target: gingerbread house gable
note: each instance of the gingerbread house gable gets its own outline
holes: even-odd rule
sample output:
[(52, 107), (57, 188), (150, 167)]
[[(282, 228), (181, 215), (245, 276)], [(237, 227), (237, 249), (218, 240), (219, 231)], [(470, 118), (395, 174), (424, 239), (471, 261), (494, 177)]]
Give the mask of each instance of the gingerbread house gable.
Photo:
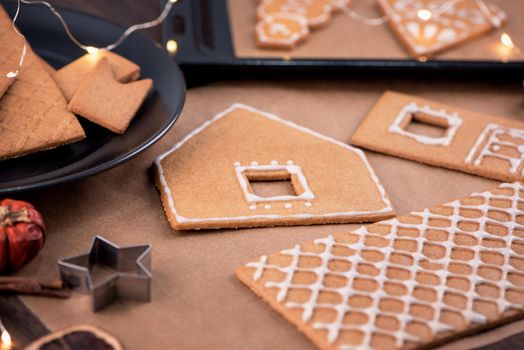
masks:
[[(385, 191), (362, 151), (275, 116), (241, 104), (235, 104), (194, 131), (156, 160), (157, 179), (167, 216), (174, 229), (196, 229), (359, 222), (367, 222), (392, 217), (394, 213)], [(284, 181), (291, 185), (292, 193), (263, 195), (254, 191), (254, 183), (263, 181), (270, 183)]]

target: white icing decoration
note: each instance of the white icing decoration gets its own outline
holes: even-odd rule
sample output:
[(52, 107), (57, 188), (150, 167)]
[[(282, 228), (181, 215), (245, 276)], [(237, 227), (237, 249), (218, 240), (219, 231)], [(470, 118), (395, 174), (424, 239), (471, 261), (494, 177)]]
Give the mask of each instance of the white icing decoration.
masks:
[(291, 160), (288, 160), (286, 163), (289, 165), (293, 165), (295, 163)]
[(332, 6), (329, 2), (325, 2), (322, 8), (322, 12), (317, 14), (317, 16), (308, 16), (308, 12), (307, 9), (304, 5), (304, 0), (288, 0), (280, 5), (278, 13), (270, 14), (266, 12), (266, 3), (271, 4), (272, 0), (265, 0), (258, 6), (257, 11), (259, 18), (266, 18), (271, 16), (282, 15), (293, 15), (303, 17), (306, 21), (306, 25), (315, 26), (320, 25), (326, 22), (329, 18), (332, 10)]
[[(501, 159), (506, 161), (510, 164), (509, 173), (513, 174), (517, 173), (519, 167), (524, 161), (524, 145), (515, 143), (508, 140), (501, 140), (499, 136), (509, 136), (515, 139), (521, 139), (524, 143), (524, 129), (508, 128), (495, 124), (488, 124), (478, 138), (465, 159), (465, 164), (471, 164), (475, 166), (481, 166), (482, 160), (488, 157)], [(501, 150), (501, 146), (503, 146), (516, 151), (520, 155), (517, 157), (513, 157), (497, 152)], [(524, 168), (520, 174), (524, 176)], [(485, 145), (481, 148), (479, 147), (483, 144)]]
[(274, 160), (272, 160), (270, 164), (273, 165), (278, 165), (278, 161)]
[(264, 209), (268, 209), (267, 210), (271, 209), (271, 205), (267, 204), (264, 206)]
[(425, 26), (424, 27), (423, 37), (426, 39), (430, 39), (434, 37), (438, 30), (438, 27), (435, 25), (430, 23)]
[(237, 167), (241, 165), (241, 163), (239, 162), (234, 162), (234, 166)]
[(304, 205), (307, 207), (312, 207), (312, 203), (310, 202), (306, 202)]
[(292, 208), (292, 204), (290, 203), (286, 203), (284, 206), (285, 208), (290, 209)]
[[(284, 120), (277, 116), (266, 112), (261, 111), (246, 105), (236, 103), (226, 110), (220, 113), (187, 135), (170, 149), (156, 158), (155, 162), (161, 187), (167, 199), (169, 210), (179, 223), (197, 223), (227, 221), (243, 221), (255, 219), (270, 219), (293, 218), (303, 219), (339, 217), (339, 216), (354, 217), (377, 214), (392, 213), (393, 209), (383, 187), (362, 150), (351, 146), (296, 124), (290, 121)], [(357, 155), (364, 164), (382, 200), (384, 207), (377, 210), (368, 210), (344, 212), (331, 212), (323, 214), (316, 214), (302, 213), (285, 215), (269, 214), (263, 214), (246, 216), (224, 217), (192, 218), (181, 216), (176, 209), (175, 203), (170, 189), (167, 182), (161, 162), (166, 157), (209, 126), (213, 123), (219, 120), (236, 109), (244, 109), (266, 118), (280, 123), (338, 146)]]
[(406, 28), (410, 34), (414, 37), (419, 37), (420, 35), (420, 24), (417, 22), (409, 22), (406, 24)]
[(285, 36), (288, 36), (292, 34), (288, 27), (280, 23), (273, 23), (270, 28), (270, 34), (275, 35), (277, 35), (281, 34)]
[(256, 208), (256, 205), (250, 205), (249, 208), (251, 210), (256, 210), (257, 206)]
[[(452, 43), (464, 41), (477, 33), (473, 31), (472, 26), (484, 25), (489, 22), (493, 28), (499, 28), (506, 18), (506, 13), (492, 4), (486, 4), (481, 1), (475, 1), (476, 7), (468, 9), (460, 8), (459, 3), (466, 0), (458, 1), (448, 6), (444, 12), (438, 16), (433, 16), (430, 20), (422, 22), (418, 16), (418, 12), (423, 9), (434, 11), (438, 9), (442, 11), (443, 0), (437, 0), (427, 1), (411, 0), (378, 0), (389, 19), (396, 23), (397, 29), (402, 35), (412, 49), (420, 56), (424, 56), (447, 47)], [(439, 25), (444, 33), (435, 32), (434, 36), (430, 37), (428, 32), (424, 29), (419, 28), (430, 24), (435, 24)], [(432, 38), (431, 42), (420, 44), (420, 37), (426, 41)], [(460, 18), (463, 21), (453, 21), (448, 17)]]
[(251, 164), (251, 166), (257, 166), (258, 164), (258, 162), (254, 161), (252, 161)]
[[(511, 195), (495, 194), (490, 192), (474, 193), (472, 197), (482, 199), (482, 203), (477, 205), (462, 205), (459, 199), (442, 206), (451, 209), (452, 214), (448, 216), (433, 213), (429, 210), (410, 214), (421, 218), (421, 224), (400, 223), (397, 218), (381, 222), (381, 226), (390, 227), (389, 232), (380, 234), (368, 231), (366, 226), (352, 232), (359, 235), (358, 241), (354, 243), (337, 242), (332, 236), (315, 240), (314, 244), (325, 247), (321, 252), (302, 251), (299, 245), (279, 253), (290, 258), (289, 266), (270, 264), (266, 255), (259, 260), (245, 265), (254, 269), (252, 278), (256, 281), (261, 278), (265, 270), (276, 270), (284, 275), (279, 281), (266, 281), (263, 287), (277, 290), (276, 298), (286, 309), (302, 309), (301, 319), (305, 323), (310, 322), (316, 309), (331, 309), (336, 315), (332, 322), (311, 322), (312, 328), (327, 331), (327, 342), (334, 344), (343, 330), (354, 330), (364, 333), (362, 344), (351, 346), (339, 346), (340, 349), (371, 349), (371, 338), (373, 334), (386, 334), (396, 338), (396, 348), (402, 348), (408, 341), (423, 342), (428, 340), (406, 331), (406, 326), (413, 321), (423, 322), (436, 334), (455, 330), (439, 319), (442, 311), (449, 310), (457, 312), (472, 324), (483, 325), (489, 321), (484, 315), (475, 311), (472, 303), (477, 300), (495, 303), (499, 315), (511, 309), (523, 310), (523, 305), (512, 303), (505, 298), (505, 291), (513, 288), (522, 290), (521, 285), (515, 285), (507, 278), (509, 273), (524, 274), (512, 266), (510, 258), (522, 259), (523, 255), (512, 249), (512, 243), (524, 241), (513, 235), (515, 229), (524, 231), (524, 225), (518, 223), (517, 218), (524, 215), (524, 211), (519, 209), (520, 195), (524, 188), (522, 183), (501, 184), (500, 189), (512, 190)], [(427, 286), (436, 291), (435, 302), (414, 298), (413, 291), (423, 285), (416, 282), (415, 275), (419, 272), (432, 273), (439, 278), (439, 286)], [(497, 268), (503, 276), (495, 282), (477, 273), (459, 275), (447, 270), (450, 262), (458, 262), (475, 270), (481, 267)], [(357, 269), (360, 263), (371, 264), (361, 256), (363, 250), (381, 252), (384, 256), (384, 260), (372, 263), (378, 270), (378, 275), (361, 275)], [(478, 240), (478, 245), (454, 244), (455, 234), (462, 234), (458, 223), (471, 223), (479, 226), (476, 231), (468, 232), (468, 236)], [(443, 302), (443, 297), (447, 291), (465, 296), (467, 301), (465, 309), (458, 309)], [(403, 312), (390, 312), (379, 309), (379, 301), (386, 297), (404, 302)], [(435, 311), (431, 320), (409, 315), (409, 305), (427, 305)], [(371, 279), (379, 284), (374, 293), (354, 289), (351, 283), (358, 278)], [(377, 327), (375, 321), (379, 315), (394, 317), (400, 323), (397, 331)], [(418, 246), (415, 252), (396, 251), (393, 247), (394, 239), (409, 239)], [(349, 312), (364, 312), (368, 317), (366, 324), (344, 324), (344, 317)], [(405, 280), (392, 280), (386, 276), (387, 267), (397, 267), (408, 271), (411, 276)], [(407, 293), (401, 296), (388, 294), (384, 289), (385, 283), (394, 281), (406, 287)], [(425, 243), (439, 246), (446, 251), (441, 258), (430, 258), (422, 252)], [(286, 301), (289, 291), (305, 289), (310, 291), (309, 299), (298, 302)], [(356, 295), (366, 295), (372, 299), (371, 307), (349, 306), (348, 299)], [(468, 261), (454, 260), (450, 257), (454, 248), (469, 249), (474, 257)], [(465, 291), (448, 286), (446, 282), (451, 276), (468, 280), (469, 288)], [(481, 253), (500, 253), (504, 260), (502, 264), (495, 265), (482, 261)], [(292, 279), (297, 272), (314, 274), (317, 278), (310, 284), (298, 284)], [(499, 288), (499, 295), (491, 297), (477, 294), (478, 285), (490, 285)], [(431, 229), (448, 233), (448, 239), (440, 242), (428, 240), (424, 234)], [(342, 301), (337, 304), (319, 302), (317, 298), (323, 292), (338, 294)], [(326, 287), (323, 282), (326, 275), (343, 277), (347, 283), (336, 287)], [(398, 264), (389, 259), (394, 252), (413, 258), (413, 265)], [(349, 270), (343, 272), (330, 270), (329, 263), (335, 260), (344, 261), (351, 264)], [(481, 240), (494, 238), (504, 241), (504, 248), (489, 248), (481, 245)], [(312, 267), (300, 267), (299, 262), (302, 257), (313, 257), (320, 260), (320, 265)], [(486, 231), (487, 225), (503, 226), (508, 234), (504, 236), (491, 234)], [(367, 246), (364, 241), (371, 237), (388, 240), (385, 247)], [(426, 270), (419, 264), (426, 261), (441, 264), (446, 268), (437, 270)], [(491, 219), (487, 214), (493, 211), (510, 216), (506, 222)], [(472, 210), (482, 212), (478, 218), (461, 217), (461, 210)], [(399, 228), (417, 231), (417, 239), (399, 233)], [(507, 207), (490, 206), (492, 200), (502, 200), (511, 204)], [(333, 248), (355, 252), (351, 256), (333, 254)], [(436, 218), (449, 221), (448, 228), (432, 224)]]
[(438, 40), (441, 41), (446, 41), (450, 42), (456, 40), (457, 36), (457, 35), (456, 31), (450, 28), (445, 28), (439, 33)]
[[(301, 168), (296, 165), (255, 165), (253, 166), (241, 166), (235, 168), (235, 172), (246, 201), (251, 202), (285, 201), (294, 200), (313, 200), (315, 197), (309, 186)], [(290, 195), (267, 197), (261, 197), (249, 191), (249, 182), (244, 173), (247, 171), (283, 171), (281, 170), (287, 171), (290, 175), (294, 175), (299, 182), (303, 191), (300, 195)]]
[[(263, 19), (258, 22), (255, 28), (257, 34), (258, 40), (263, 43), (274, 44), (279, 44), (289, 46), (291, 46), (309, 34), (308, 23), (307, 19), (302, 16), (289, 13), (277, 13), (279, 14), (262, 16)], [(293, 20), (299, 24), (301, 28), (299, 32), (292, 33), (284, 24), (276, 22), (280, 19)], [(269, 32), (274, 35), (278, 33), (283, 33), (283, 27), (287, 29), (287, 36), (282, 38), (274, 37), (268, 37), (264, 29), (266, 25), (270, 26)]]
[[(388, 130), (389, 132), (399, 134), (403, 136), (412, 138), (421, 143), (429, 145), (436, 145), (449, 146), (462, 122), (462, 118), (455, 113), (451, 114), (447, 113), (446, 111), (433, 109), (429, 106), (420, 107), (417, 103), (410, 103), (402, 108), (402, 109), (391, 125)], [(422, 113), (447, 121), (448, 127), (445, 135), (441, 137), (434, 137), (416, 134), (408, 131), (401, 127), (405, 120), (415, 113)]]

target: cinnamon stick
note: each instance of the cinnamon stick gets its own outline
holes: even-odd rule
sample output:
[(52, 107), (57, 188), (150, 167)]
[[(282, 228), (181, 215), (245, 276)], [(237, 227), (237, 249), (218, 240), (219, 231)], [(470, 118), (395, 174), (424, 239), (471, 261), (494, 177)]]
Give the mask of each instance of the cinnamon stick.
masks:
[(4, 292), (14, 294), (36, 295), (60, 298), (66, 298), (70, 296), (70, 292), (69, 291), (60, 280), (41, 280), (33, 278), (23, 277), (6, 277), (0, 276), (0, 293)]

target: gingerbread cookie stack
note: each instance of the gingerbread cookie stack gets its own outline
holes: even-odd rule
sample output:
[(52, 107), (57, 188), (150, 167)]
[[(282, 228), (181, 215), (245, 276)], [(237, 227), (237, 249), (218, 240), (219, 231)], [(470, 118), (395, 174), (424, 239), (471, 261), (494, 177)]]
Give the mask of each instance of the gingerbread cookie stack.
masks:
[[(27, 46), (27, 53), (24, 64), (17, 75), (12, 77), (7, 77), (4, 69), (0, 81), (0, 92), (4, 92), (0, 98), (0, 160), (20, 156), (38, 151), (52, 148), (80, 140), (85, 137), (84, 131), (74, 114), (68, 111), (66, 101), (53, 80), (31, 48)], [(0, 65), (13, 72), (17, 70), (19, 56), (22, 49), (23, 43), (12, 27), (10, 18), (0, 6), (0, 45), (4, 48), (0, 52)]]
[[(85, 55), (57, 71), (34, 53), (29, 45), (15, 32), (11, 20), (2, 7), (0, 7), (0, 83), (0, 160), (17, 157), (82, 140), (86, 137), (83, 128), (74, 113), (119, 134), (125, 131), (152, 88), (152, 81), (148, 79), (137, 81), (140, 74), (140, 67), (115, 53), (103, 50)], [(26, 53), (24, 57), (24, 45), (26, 45)]]

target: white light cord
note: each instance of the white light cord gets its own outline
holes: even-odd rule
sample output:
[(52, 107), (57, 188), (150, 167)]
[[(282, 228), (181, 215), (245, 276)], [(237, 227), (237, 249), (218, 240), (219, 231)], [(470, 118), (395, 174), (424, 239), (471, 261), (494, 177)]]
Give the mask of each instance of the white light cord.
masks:
[(15, 14), (13, 18), (12, 25), (13, 29), (17, 35), (23, 39), (23, 46), (18, 65), (16, 71), (11, 71), (6, 74), (7, 79), (8, 78), (13, 78), (17, 77), (24, 62), (27, 50), (27, 41), (24, 35), (20, 32), (16, 26), (16, 21), (18, 18), (20, 10), (20, 1), (18, 1), (17, 4), (17, 8)]
[(341, 7), (342, 11), (347, 15), (353, 19), (364, 24), (372, 26), (377, 26), (382, 25), (388, 22), (389, 18), (385, 16), (374, 18), (365, 17), (354, 10), (348, 7)]
[[(128, 28), (114, 43), (98, 49), (113, 50), (124, 42), (124, 40), (137, 30), (148, 29), (159, 25), (166, 19), (173, 5), (178, 0), (168, 0), (160, 15), (155, 19), (151, 21), (139, 24), (136, 24)], [(35, 4), (39, 4), (47, 6), (60, 21), (67, 35), (76, 45), (84, 50), (89, 52), (94, 47), (83, 44), (73, 35), (64, 19), (61, 15), (51, 4), (46, 1), (40, 0), (17, 0), (20, 2), (31, 5)]]
[(178, 0), (168, 0), (162, 11), (158, 17), (151, 21), (134, 25), (130, 27), (113, 43), (104, 47), (100, 48), (82, 44), (72, 33), (68, 25), (62, 16), (51, 4), (46, 1), (40, 0), (17, 0), (17, 9), (12, 24), (14, 29), (18, 35), (24, 39), (24, 47), (20, 59), (18, 69), (14, 72), (9, 72), (7, 75), (8, 78), (13, 78), (17, 76), (23, 64), (27, 48), (27, 42), (25, 37), (17, 28), (15, 24), (19, 14), (21, 3), (29, 5), (43, 5), (49, 8), (52, 12), (60, 21), (67, 35), (75, 45), (89, 53), (94, 53), (100, 50), (113, 50), (123, 43), (130, 35), (136, 31), (151, 28), (160, 25), (167, 17), (173, 6)]

